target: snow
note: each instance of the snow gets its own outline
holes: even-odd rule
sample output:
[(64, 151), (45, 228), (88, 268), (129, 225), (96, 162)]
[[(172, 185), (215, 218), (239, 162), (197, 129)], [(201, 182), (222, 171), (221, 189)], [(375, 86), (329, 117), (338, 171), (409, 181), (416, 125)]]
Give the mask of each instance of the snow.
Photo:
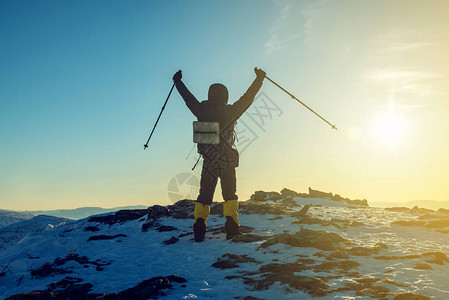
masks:
[[(224, 232), (214, 235), (208, 233), (206, 241), (202, 243), (194, 243), (191, 235), (180, 237), (177, 243), (163, 246), (163, 241), (191, 231), (193, 220), (165, 217), (158, 220), (161, 225), (176, 226), (176, 231), (159, 232), (154, 229), (142, 233), (143, 218), (111, 225), (88, 222), (88, 218), (46, 228), (22, 237), (19, 243), (0, 252), (0, 266), (5, 265), (14, 259), (9, 266), (11, 272), (0, 278), (0, 299), (19, 293), (46, 289), (49, 284), (59, 281), (69, 275), (80, 278), (85, 282), (93, 284), (92, 293), (118, 292), (134, 286), (143, 280), (158, 276), (178, 275), (186, 279), (185, 288), (174, 283), (174, 289), (166, 291), (168, 299), (200, 299), (204, 298), (227, 299), (249, 296), (266, 299), (312, 299), (306, 292), (287, 288), (278, 282), (270, 286), (268, 290), (254, 291), (240, 279), (225, 279), (231, 275), (241, 275), (240, 272), (257, 271), (260, 266), (271, 263), (293, 263), (300, 257), (315, 259), (319, 263), (326, 262), (326, 257), (313, 256), (321, 252), (327, 255), (331, 252), (308, 247), (294, 247), (283, 244), (276, 244), (267, 248), (260, 248), (262, 242), (240, 243), (226, 241)], [(385, 260), (372, 258), (376, 256), (420, 254), (425, 252), (438, 251), (449, 254), (448, 235), (429, 228), (393, 225), (392, 222), (399, 220), (416, 220), (417, 216), (411, 213), (388, 211), (381, 208), (355, 206), (324, 199), (294, 197), (294, 201), (300, 205), (313, 204), (308, 212), (310, 216), (328, 220), (335, 218), (361, 222), (362, 226), (347, 227), (323, 226), (319, 224), (291, 224), (298, 219), (284, 214), (281, 219), (272, 220), (275, 215), (239, 214), (241, 224), (254, 227), (252, 234), (273, 235), (289, 232), (294, 233), (303, 228), (335, 232), (352, 241), (352, 246), (374, 247), (378, 243), (385, 243), (388, 248), (373, 256), (351, 256), (350, 260), (358, 262), (360, 266), (355, 271), (366, 277), (386, 278), (408, 286), (404, 287), (384, 282), (375, 283), (389, 288), (391, 293), (406, 292), (420, 292), (436, 299), (448, 299), (449, 295), (449, 272), (448, 263), (441, 265), (424, 262), (422, 258)], [(100, 260), (112, 263), (103, 267), (104, 271), (97, 271), (93, 265), (84, 266), (74, 261), (62, 265), (66, 269), (71, 269), (72, 274), (62, 274), (40, 278), (32, 278), (29, 271), (45, 264), (66, 256), (71, 250), (91, 261)], [(221, 269), (210, 267), (225, 253), (247, 255), (262, 263), (242, 263), (238, 269)], [(371, 297), (356, 295), (353, 290), (328, 294), (320, 299), (358, 299)], [(343, 276), (326, 282), (333, 288), (341, 287), (348, 282), (354, 282), (354, 278)], [(301, 276), (323, 276), (335, 275), (338, 271), (316, 272), (311, 269), (294, 274)], [(225, 220), (217, 215), (212, 215), (207, 222), (209, 230), (223, 225)], [(113, 235), (127, 235), (116, 239), (87, 241), (92, 235)], [(414, 270), (416, 263), (431, 264), (432, 270)], [(84, 231), (86, 226), (96, 226), (101, 230), (96, 232)], [(291, 207), (292, 211), (300, 210), (301, 206)], [(17, 281), (23, 276), (19, 285)]]
[(21, 239), (27, 239), (29, 234), (35, 232), (49, 231), (53, 230), (55, 226), (59, 226), (63, 225), (67, 222), (73, 221), (69, 219), (40, 215), (24, 221), (14, 223), (0, 228), (0, 251), (18, 243), (22, 243)]

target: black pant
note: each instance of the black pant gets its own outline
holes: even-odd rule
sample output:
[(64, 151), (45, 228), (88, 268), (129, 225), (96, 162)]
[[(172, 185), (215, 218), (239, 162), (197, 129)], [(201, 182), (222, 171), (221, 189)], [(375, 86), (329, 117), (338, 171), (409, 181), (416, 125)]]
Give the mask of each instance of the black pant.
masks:
[(212, 203), (215, 190), (217, 183), (219, 177), (221, 181), (222, 196), (225, 201), (230, 200), (238, 200), (238, 196), (236, 194), (236, 175), (235, 168), (233, 167), (222, 169), (213, 168), (206, 160), (203, 163), (201, 178), (200, 183), (200, 190), (199, 195), (197, 199), (198, 202), (209, 205)]

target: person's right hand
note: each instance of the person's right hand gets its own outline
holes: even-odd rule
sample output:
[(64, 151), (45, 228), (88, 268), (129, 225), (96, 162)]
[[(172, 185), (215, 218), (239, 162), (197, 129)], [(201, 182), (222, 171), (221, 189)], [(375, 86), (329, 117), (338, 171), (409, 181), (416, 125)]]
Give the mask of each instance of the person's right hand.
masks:
[(177, 82), (181, 81), (182, 77), (182, 72), (180, 69), (179, 71), (175, 73), (173, 77), (173, 82), (175, 83), (179, 83)]
[(266, 75), (266, 71), (265, 73), (263, 70), (256, 68), (254, 68), (254, 70), (256, 74), (257, 78), (261, 78), (264, 79)]

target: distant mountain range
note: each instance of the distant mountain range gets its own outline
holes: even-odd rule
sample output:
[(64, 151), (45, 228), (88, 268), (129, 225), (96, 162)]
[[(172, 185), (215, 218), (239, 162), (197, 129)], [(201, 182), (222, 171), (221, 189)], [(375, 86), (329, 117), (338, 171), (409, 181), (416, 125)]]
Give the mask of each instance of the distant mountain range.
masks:
[(369, 202), (369, 205), (373, 207), (407, 207), (412, 208), (415, 206), (417, 206), (421, 208), (425, 208), (435, 210), (439, 210), (437, 209), (442, 208), (449, 209), (449, 201), (445, 201), (425, 200), (413, 200), (415, 201), (401, 202)]
[(18, 212), (17, 211), (5, 210), (0, 209), (0, 227), (2, 227), (25, 220), (30, 219), (34, 217), (34, 214), (30, 213)]
[(93, 207), (84, 207), (73, 209), (44, 210), (30, 211), (22, 211), (21, 213), (36, 215), (44, 215), (53, 216), (72, 219), (80, 219), (85, 218), (92, 215), (107, 213), (125, 209), (144, 209), (148, 206), (138, 205), (135, 206), (126, 206), (109, 208)]

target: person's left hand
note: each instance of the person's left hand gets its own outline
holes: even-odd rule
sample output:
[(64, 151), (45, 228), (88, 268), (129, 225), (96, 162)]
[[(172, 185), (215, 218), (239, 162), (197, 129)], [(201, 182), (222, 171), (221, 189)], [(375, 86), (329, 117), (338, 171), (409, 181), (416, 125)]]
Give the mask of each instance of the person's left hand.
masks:
[(180, 69), (179, 71), (175, 73), (173, 77), (173, 82), (175, 83), (179, 83), (177, 82), (181, 81), (182, 77), (182, 72)]

